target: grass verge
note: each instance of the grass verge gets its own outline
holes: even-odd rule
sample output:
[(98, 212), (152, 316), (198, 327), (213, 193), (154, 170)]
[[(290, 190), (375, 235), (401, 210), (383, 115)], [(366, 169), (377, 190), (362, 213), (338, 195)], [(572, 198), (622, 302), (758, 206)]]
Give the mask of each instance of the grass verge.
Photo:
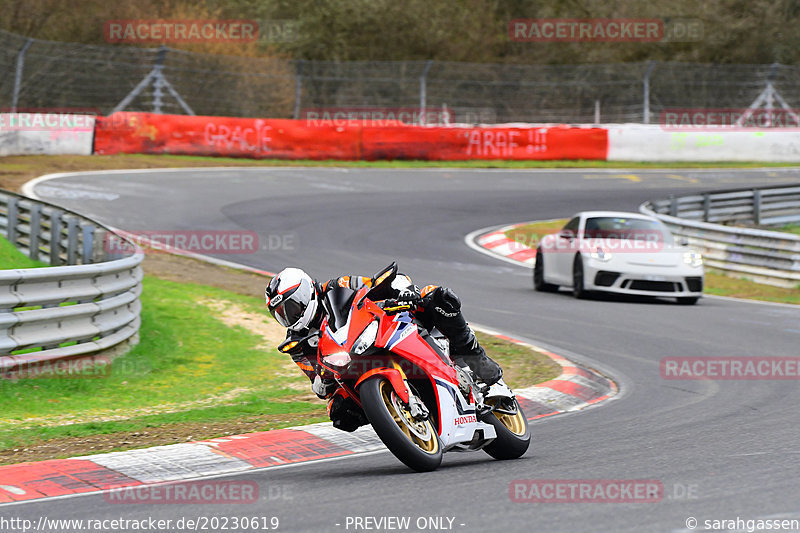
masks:
[(800, 224), (789, 224), (791, 225), (786, 225), (778, 229), (781, 231), (791, 233), (796, 235), (800, 235)]
[[(18, 381), (0, 380), (0, 464), (63, 457), (217, 437), (223, 435), (265, 430), (327, 420), (325, 405), (312, 394), (307, 379), (288, 358), (274, 349), (286, 333), (262, 308), (263, 277), (180, 257), (158, 255), (146, 258), (140, 343), (95, 376), (43, 377)], [(555, 377), (561, 368), (544, 355), (494, 337), (480, 335), (487, 350), (506, 370), (507, 381), (513, 386), (526, 386)], [(0, 266), (17, 268), (26, 258), (0, 238), (0, 250), (8, 252)]]
[(29, 258), (16, 249), (9, 241), (4, 238), (0, 237), (0, 268), (5, 269), (20, 269), (44, 267), (47, 266), (45, 263)]
[[(800, 286), (796, 288), (782, 288), (756, 283), (745, 277), (738, 277), (707, 268), (705, 274), (705, 287), (704, 292), (708, 294), (792, 304), (800, 304)], [(536, 244), (543, 236), (556, 232), (564, 226), (568, 219), (560, 219), (551, 221), (533, 222), (505, 232), (507, 237), (535, 248)], [(797, 226), (798, 232), (800, 232), (800, 226)]]

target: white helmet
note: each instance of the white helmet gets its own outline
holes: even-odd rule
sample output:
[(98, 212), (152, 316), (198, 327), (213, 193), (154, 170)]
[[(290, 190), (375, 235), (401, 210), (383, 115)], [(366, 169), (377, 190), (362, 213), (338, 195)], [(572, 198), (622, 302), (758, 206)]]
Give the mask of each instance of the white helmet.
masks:
[(299, 268), (286, 268), (271, 280), (265, 290), (265, 298), (268, 309), (272, 315), (282, 326), (292, 330), (298, 331), (308, 328), (310, 323), (317, 311), (318, 299), (312, 278)]

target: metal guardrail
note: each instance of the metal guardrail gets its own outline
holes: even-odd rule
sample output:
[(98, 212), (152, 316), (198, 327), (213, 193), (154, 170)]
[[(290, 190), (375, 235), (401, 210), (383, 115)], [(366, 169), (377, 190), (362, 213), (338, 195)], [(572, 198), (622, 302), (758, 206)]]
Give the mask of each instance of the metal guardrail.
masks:
[(800, 236), (788, 233), (722, 224), (759, 225), (774, 225), (800, 222), (800, 187), (796, 186), (779, 187), (711, 192), (646, 202), (639, 207), (641, 212), (658, 218), (667, 225), (675, 235), (686, 238), (691, 245), (703, 253), (705, 264), (711, 267), (749, 277), (758, 282), (778, 286), (794, 288), (800, 286)]
[(115, 346), (134, 337), (138, 332), (139, 324), (143, 253), (133, 245), (126, 251), (106, 245), (111, 229), (71, 211), (5, 191), (0, 191), (0, 230), (13, 245), (33, 259), (49, 263), (51, 267), (8, 270), (0, 270), (0, 373), (12, 370), (26, 364), (42, 363), (89, 354)]

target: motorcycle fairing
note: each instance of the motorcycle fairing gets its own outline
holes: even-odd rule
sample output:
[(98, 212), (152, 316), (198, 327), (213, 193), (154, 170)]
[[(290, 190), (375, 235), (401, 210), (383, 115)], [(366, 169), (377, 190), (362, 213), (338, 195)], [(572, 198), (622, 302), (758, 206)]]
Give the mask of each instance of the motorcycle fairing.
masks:
[[(458, 378), (455, 369), (443, 361), (437, 352), (419, 334), (419, 329), (408, 312), (401, 312), (391, 316), (391, 320), (380, 320), (374, 347), (386, 350), (406, 360), (424, 372), (432, 387), (438, 408), (438, 432), (444, 449), (475, 449), (488, 443), (497, 436), (494, 427), (477, 419), (475, 403), (461, 393), (458, 387)], [(372, 321), (386, 315), (383, 309), (371, 300), (365, 298), (370, 289), (364, 286), (356, 292), (354, 301), (359, 303), (350, 309), (346, 322), (335, 331), (329, 326), (327, 319), (323, 322), (322, 329), (325, 333), (320, 340), (319, 347), (320, 353), (349, 352), (358, 337)], [(396, 393), (406, 404), (409, 400), (409, 392), (400, 370), (388, 367), (372, 368), (359, 378), (355, 388), (367, 378), (379, 374), (386, 376)], [(472, 447), (469, 442), (482, 442)]]

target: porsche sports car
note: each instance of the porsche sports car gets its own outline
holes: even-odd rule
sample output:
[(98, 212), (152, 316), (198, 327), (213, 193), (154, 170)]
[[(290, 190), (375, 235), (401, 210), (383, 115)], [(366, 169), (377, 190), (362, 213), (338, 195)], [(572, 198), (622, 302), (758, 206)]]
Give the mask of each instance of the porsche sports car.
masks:
[(588, 211), (575, 214), (558, 233), (547, 235), (540, 240), (537, 248), (533, 273), (533, 284), (536, 291), (553, 292), (562, 286), (571, 288), (575, 297), (584, 298), (591, 292), (597, 291), (659, 297), (675, 297), (680, 304), (695, 304), (702, 295), (704, 281), (703, 262), (701, 254), (689, 248), (683, 243), (677, 243), (665, 225), (655, 218), (636, 213), (597, 211)]

